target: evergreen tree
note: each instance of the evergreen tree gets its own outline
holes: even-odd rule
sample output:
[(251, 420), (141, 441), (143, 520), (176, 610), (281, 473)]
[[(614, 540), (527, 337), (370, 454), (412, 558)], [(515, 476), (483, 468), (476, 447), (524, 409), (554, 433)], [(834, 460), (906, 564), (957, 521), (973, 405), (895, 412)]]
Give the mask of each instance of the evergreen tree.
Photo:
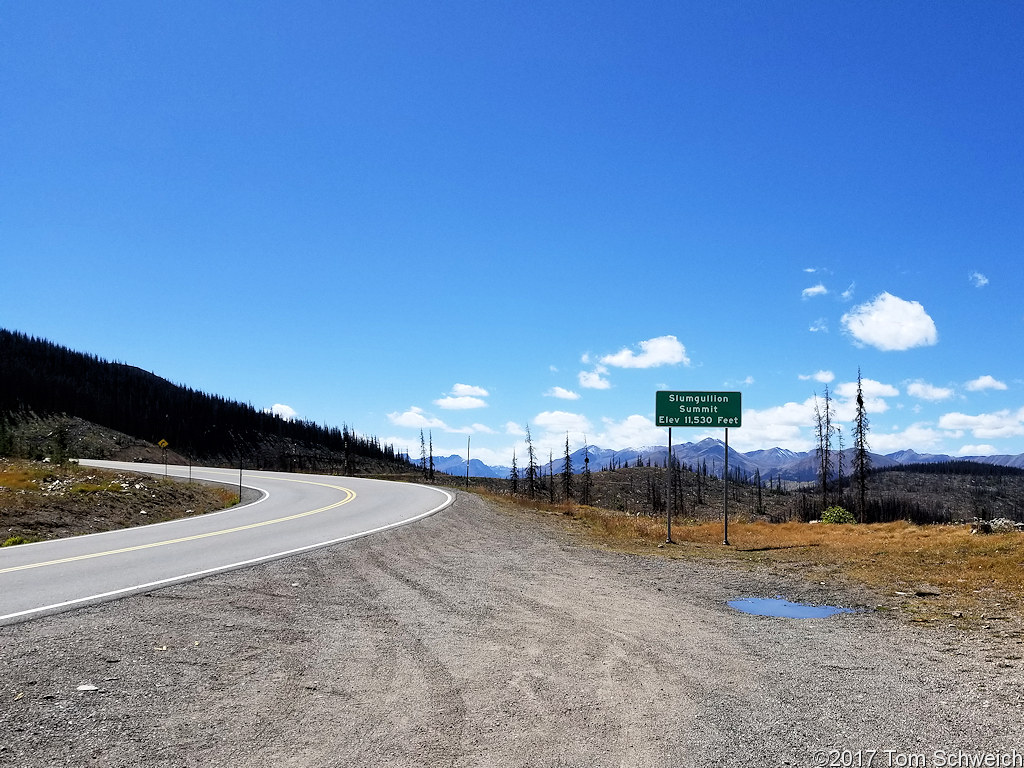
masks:
[(836, 425), (836, 434), (838, 450), (836, 459), (837, 475), (837, 480), (836, 485), (839, 502), (842, 504), (844, 492), (843, 488), (845, 472), (844, 442), (842, 429), (841, 425)]
[(0, 456), (12, 456), (14, 452), (14, 442), (6, 420), (0, 413)]
[(526, 428), (526, 440), (528, 456), (528, 464), (526, 472), (527, 486), (528, 497), (531, 499), (535, 498), (537, 490), (538, 468), (536, 460), (536, 455), (529, 426), (527, 423)]
[(425, 480), (427, 477), (427, 452), (425, 438), (422, 428), (420, 431), (420, 445), (421, 449), (420, 454), (420, 464), (421, 474)]
[(856, 401), (857, 405), (854, 426), (854, 464), (853, 471), (858, 493), (858, 517), (861, 522), (865, 522), (866, 508), (866, 493), (867, 479), (871, 466), (871, 462), (867, 437), (869, 429), (869, 422), (866, 411), (862, 388), (861, 371), (858, 367), (857, 394)]
[(584, 458), (583, 483), (581, 503), (588, 506), (591, 502), (591, 495), (592, 479), (589, 464), (590, 463), (589, 456), (588, 447), (586, 443), (586, 437), (584, 436), (585, 443), (584, 448), (585, 453)]
[(519, 474), (517, 466), (516, 454), (514, 450), (512, 460), (510, 475), (510, 495), (515, 496), (518, 492)]
[(433, 483), (435, 480), (435, 468), (432, 441), (432, 431), (428, 433), (429, 435), (429, 457), (428, 472), (427, 476), (428, 482)]
[(670, 472), (669, 487), (669, 491), (672, 501), (673, 508), (672, 512), (675, 514), (681, 514), (685, 512), (685, 507), (682, 490), (682, 465), (678, 457), (670, 454), (666, 460)]
[(834, 460), (832, 454), (832, 440), (835, 429), (833, 421), (834, 417), (834, 410), (828, 386), (826, 384), (824, 394), (824, 402), (822, 406), (815, 394), (815, 411), (817, 448), (816, 449), (821, 496), (822, 510), (828, 508), (829, 491), (831, 479), (834, 469)]
[(0, 418), (6, 417), (13, 431), (21, 421), (60, 416), (87, 421), (151, 443), (166, 439), (172, 451), (187, 453), (194, 460), (233, 463), (242, 455), (249, 456), (256, 466), (286, 470), (323, 469), (355, 472), (361, 458), (411, 466), (409, 456), (399, 456), (391, 445), (383, 446), (377, 438), (359, 436), (350, 429), (331, 428), (296, 418), (286, 419), (277, 414), (178, 385), (131, 365), (110, 362), (19, 333), (0, 329)]
[(565, 446), (565, 463), (563, 468), (562, 477), (563, 495), (567, 502), (572, 500), (574, 493), (571, 457), (570, 453), (569, 436), (567, 431)]
[(549, 493), (549, 503), (554, 504), (555, 500), (554, 486), (555, 484), (553, 474), (553, 451), (549, 449), (548, 483)]

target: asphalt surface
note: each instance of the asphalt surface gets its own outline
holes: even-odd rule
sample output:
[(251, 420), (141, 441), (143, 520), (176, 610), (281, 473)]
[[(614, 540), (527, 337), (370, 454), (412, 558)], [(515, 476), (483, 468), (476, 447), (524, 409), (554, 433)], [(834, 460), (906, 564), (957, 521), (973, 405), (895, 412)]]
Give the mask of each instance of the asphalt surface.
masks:
[[(0, 629), (1, 766), (155, 768), (542, 767), (716, 768), (720, 766), (1020, 766), (1024, 749), (1024, 638), (1015, 623), (995, 620), (989, 630), (960, 631), (950, 620), (924, 630), (871, 607), (887, 598), (849, 592), (842, 582), (806, 581), (786, 570), (613, 552), (563, 527), (561, 515), (526, 512), (459, 492), (453, 506), (417, 522), (346, 543)], [(854, 613), (801, 620), (748, 615), (727, 606), (732, 598), (781, 596), (792, 600), (855, 607)]]
[[(216, 513), (146, 526), (0, 549), (0, 624), (12, 623), (266, 561), (379, 532), (433, 514), (451, 503), (452, 497), (445, 491), (418, 485), (365, 479), (250, 471), (242, 473), (242, 485), (257, 492), (258, 500)], [(90, 466), (164, 474), (238, 484), (239, 470), (93, 461), (81, 462)]]

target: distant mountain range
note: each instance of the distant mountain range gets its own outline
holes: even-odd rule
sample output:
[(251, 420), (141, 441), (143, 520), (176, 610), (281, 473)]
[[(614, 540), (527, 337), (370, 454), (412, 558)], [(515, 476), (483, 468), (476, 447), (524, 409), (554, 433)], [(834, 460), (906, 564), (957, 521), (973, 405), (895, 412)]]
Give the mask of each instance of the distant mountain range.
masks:
[[(794, 482), (814, 481), (817, 475), (816, 451), (796, 452), (776, 447), (742, 453), (729, 448), (730, 471), (738, 470), (752, 477), (758, 469), (764, 482), (770, 478)], [(590, 471), (594, 472), (612, 467), (635, 466), (639, 458), (643, 465), (664, 466), (667, 462), (668, 446), (656, 446), (618, 450), (589, 446), (569, 454), (573, 473), (583, 472), (585, 456), (589, 458)], [(1024, 454), (968, 457), (917, 453), (911, 449), (888, 454), (871, 454), (872, 467), (879, 468), (897, 465), (954, 461), (965, 461), (1024, 468)], [(708, 473), (721, 476), (724, 469), (725, 446), (723, 441), (709, 438), (698, 442), (673, 446), (672, 453), (684, 467), (701, 468), (706, 464)], [(470, 477), (508, 478), (512, 468), (505, 466), (491, 466), (472, 458), (469, 467)], [(435, 469), (448, 474), (466, 476), (466, 459), (458, 455), (434, 458)], [(544, 474), (563, 472), (564, 456), (538, 464)], [(843, 452), (846, 475), (852, 472), (853, 448)], [(519, 473), (522, 477), (526, 468), (519, 465)]]

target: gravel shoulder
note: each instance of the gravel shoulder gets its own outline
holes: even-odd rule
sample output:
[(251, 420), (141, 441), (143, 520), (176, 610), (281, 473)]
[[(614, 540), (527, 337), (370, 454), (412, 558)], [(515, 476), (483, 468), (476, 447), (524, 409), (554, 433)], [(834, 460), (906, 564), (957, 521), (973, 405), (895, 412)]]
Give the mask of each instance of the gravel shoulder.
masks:
[(920, 629), (873, 610), (802, 621), (744, 615), (725, 606), (730, 598), (777, 595), (842, 605), (870, 605), (870, 596), (846, 586), (804, 582), (777, 569), (639, 556), (593, 546), (544, 514), (502, 508), (460, 491), (453, 507), (413, 525), (326, 549), (98, 606), (1, 628), (0, 766), (203, 766), (608, 766), (827, 765), (821, 750), (877, 750), (873, 765), (938, 765), (957, 753), (1005, 755), (1024, 752), (1024, 643), (1018, 633), (965, 633), (951, 626)]

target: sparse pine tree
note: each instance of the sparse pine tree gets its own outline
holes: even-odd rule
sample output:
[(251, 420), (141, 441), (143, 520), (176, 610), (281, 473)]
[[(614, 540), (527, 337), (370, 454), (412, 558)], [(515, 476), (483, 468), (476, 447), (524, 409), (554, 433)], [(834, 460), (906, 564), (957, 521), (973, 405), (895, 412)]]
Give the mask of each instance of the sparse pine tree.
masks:
[(555, 491), (554, 487), (555, 483), (553, 475), (553, 451), (549, 450), (548, 482), (549, 496), (549, 503), (554, 504), (555, 500)]
[(834, 469), (834, 461), (832, 453), (832, 439), (835, 431), (834, 420), (834, 410), (828, 386), (826, 385), (822, 405), (815, 394), (815, 426), (816, 427), (818, 472), (821, 492), (822, 510), (828, 507), (829, 490)]
[[(816, 394), (814, 407), (815, 429), (817, 472), (819, 485), (824, 498), (827, 481), (826, 470), (826, 458), (827, 453), (825, 431), (825, 423), (820, 404)], [(823, 510), (827, 505), (823, 499), (822, 504)]]
[(838, 500), (841, 505), (843, 501), (843, 485), (845, 473), (844, 460), (844, 445), (843, 434), (841, 425), (836, 425), (836, 433), (838, 449), (836, 462), (837, 470), (837, 490)]
[(591, 472), (589, 466), (590, 461), (588, 447), (586, 443), (586, 438), (584, 435), (584, 460), (583, 481), (582, 496), (581, 500), (584, 505), (590, 505), (591, 501), (591, 493), (592, 481)]
[(538, 468), (536, 461), (536, 455), (529, 426), (527, 423), (526, 428), (526, 440), (528, 455), (528, 464), (526, 474), (528, 495), (531, 499), (535, 498), (537, 490)]
[(857, 405), (854, 426), (854, 464), (853, 471), (858, 493), (858, 516), (861, 523), (865, 522), (866, 510), (866, 494), (867, 478), (871, 464), (867, 436), (869, 429), (869, 421), (867, 416), (863, 394), (861, 372), (858, 367), (857, 394), (856, 401)]
[(7, 423), (6, 418), (0, 416), (0, 456), (13, 456), (14, 441)]
[(574, 493), (572, 469), (572, 465), (570, 453), (569, 436), (567, 431), (565, 446), (565, 463), (563, 468), (562, 477), (563, 493), (564, 497), (567, 502), (572, 500)]
[(429, 456), (428, 473), (427, 478), (430, 483), (433, 483), (435, 479), (435, 469), (433, 453), (432, 438), (432, 430), (429, 434)]
[(516, 455), (514, 450), (513, 454), (510, 475), (510, 495), (515, 496), (518, 492), (519, 475), (517, 465)]
[(669, 469), (669, 490), (672, 506), (671, 514), (678, 514), (684, 512), (684, 507), (682, 489), (682, 468), (680, 460), (675, 456), (669, 454), (666, 459)]
[(425, 438), (422, 428), (420, 431), (420, 442), (421, 446), (420, 459), (420, 467), (422, 475), (426, 480), (427, 474), (427, 452)]

